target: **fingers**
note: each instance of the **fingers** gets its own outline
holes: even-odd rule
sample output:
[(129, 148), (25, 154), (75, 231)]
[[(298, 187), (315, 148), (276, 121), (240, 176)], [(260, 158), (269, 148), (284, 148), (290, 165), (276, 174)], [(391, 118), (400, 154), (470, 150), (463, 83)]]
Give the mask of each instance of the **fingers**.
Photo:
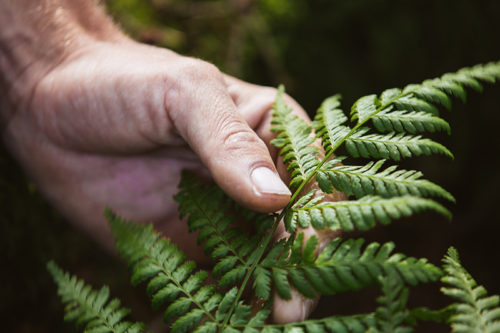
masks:
[(305, 321), (312, 312), (316, 306), (318, 302), (318, 298), (314, 299), (309, 299), (304, 297), (292, 287), (291, 292), (292, 298), (289, 300), (284, 300), (275, 295), (274, 299), (273, 308), (272, 319), (274, 323), (279, 324), (284, 324), (294, 322)]
[(282, 208), (287, 204), (291, 194), (286, 185), (281, 181), (268, 150), (265, 144), (249, 126), (242, 115), (237, 112), (236, 107), (228, 92), (221, 73), (213, 65), (194, 59), (184, 58), (183, 62), (177, 65), (169, 74), (172, 78), (179, 78), (167, 82), (165, 97), (165, 107), (167, 114), (179, 133), (188, 143), (208, 168), (217, 184), (228, 194), (237, 201), (250, 208), (259, 211), (275, 211)]

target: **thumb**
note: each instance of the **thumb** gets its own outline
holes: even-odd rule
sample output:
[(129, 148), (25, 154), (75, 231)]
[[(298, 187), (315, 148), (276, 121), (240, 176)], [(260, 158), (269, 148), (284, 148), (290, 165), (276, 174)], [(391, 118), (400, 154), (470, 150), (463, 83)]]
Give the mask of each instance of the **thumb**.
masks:
[(241, 115), (237, 113), (234, 103), (228, 93), (221, 74), (214, 66), (198, 60), (190, 59), (177, 76), (183, 78), (169, 86), (165, 95), (165, 104), (167, 113), (179, 133), (187, 142), (207, 167), (215, 181), (227, 194), (240, 203), (251, 209), (266, 212), (275, 211), (284, 207), (288, 203), (291, 194), (287, 186), (281, 181), (272, 159), (265, 144), (248, 125)]

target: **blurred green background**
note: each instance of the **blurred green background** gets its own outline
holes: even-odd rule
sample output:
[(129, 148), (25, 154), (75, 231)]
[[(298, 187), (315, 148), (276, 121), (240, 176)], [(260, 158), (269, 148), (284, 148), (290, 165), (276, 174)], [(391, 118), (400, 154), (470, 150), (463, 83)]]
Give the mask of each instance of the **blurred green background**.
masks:
[[(336, 93), (342, 93), (345, 110), (360, 96), (416, 82), (467, 66), (500, 59), (500, 0), (389, 1), (385, 0), (221, 0), (203, 1), (181, 0), (107, 0), (110, 15), (135, 39), (169, 48), (181, 53), (210, 61), (226, 72), (253, 83), (275, 86), (284, 82), (288, 91), (312, 114), (324, 98)], [(46, 261), (53, 258), (66, 269), (83, 277), (96, 286), (110, 284), (113, 295), (122, 297), (126, 305), (133, 308), (134, 318), (151, 322), (162, 314), (151, 314), (143, 289), (129, 287), (129, 276), (124, 263), (107, 255), (53, 211), (3, 148), (0, 157), (1, 234), (0, 315), (4, 332), (74, 332), (74, 326), (62, 322), (63, 310), (55, 293), (55, 288), (44, 267)], [(500, 260), (498, 203), (500, 186), (498, 123), (500, 119), (500, 86), (486, 88), (483, 94), (470, 93), (467, 105), (455, 100), (453, 112), (444, 114), (453, 129), (451, 137), (437, 136), (456, 154), (453, 162), (440, 157), (420, 158), (403, 162), (404, 166), (423, 170), (427, 178), (442, 185), (457, 197), (457, 205), (448, 205), (455, 217), (449, 222), (430, 214), (423, 214), (384, 228), (378, 228), (364, 237), (380, 241), (395, 240), (398, 250), (412, 256), (427, 257), (437, 265), (450, 244), (457, 247), (466, 266), (491, 293), (500, 294)], [(342, 295), (321, 302), (319, 313), (346, 313), (372, 310), (375, 291), (370, 289), (360, 296)], [(440, 296), (438, 284), (419, 287), (410, 295), (413, 304), (441, 306), (447, 301)], [(446, 327), (436, 325), (420, 328), (422, 332), (447, 331)]]

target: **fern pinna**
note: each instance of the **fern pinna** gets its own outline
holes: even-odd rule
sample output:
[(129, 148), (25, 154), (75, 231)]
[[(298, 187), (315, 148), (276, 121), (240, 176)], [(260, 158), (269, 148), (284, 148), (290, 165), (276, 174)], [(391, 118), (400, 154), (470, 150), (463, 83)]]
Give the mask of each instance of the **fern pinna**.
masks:
[(63, 303), (66, 303), (66, 314), (64, 319), (68, 321), (75, 321), (80, 325), (85, 326), (85, 332), (93, 333), (102, 332), (136, 333), (143, 332), (145, 325), (141, 323), (134, 323), (122, 320), (129, 314), (130, 310), (121, 307), (120, 301), (116, 298), (108, 302), (109, 296), (109, 288), (105, 286), (98, 291), (93, 289), (82, 280), (63, 271), (52, 261), (47, 264), (47, 268), (58, 285), (58, 293), (61, 297)]
[(452, 298), (455, 302), (450, 306), (452, 315), (449, 319), (454, 332), (480, 332), (489, 333), (500, 332), (500, 296), (487, 296), (487, 292), (485, 288), (477, 283), (461, 264), (459, 258), (458, 253), (454, 248), (450, 248), (447, 254), (443, 260), (444, 264), (444, 270), (446, 274), (441, 281), (447, 286), (440, 289), (444, 294)]
[[(347, 232), (355, 230), (367, 230), (425, 210), (433, 211), (450, 218), (451, 214), (439, 200), (454, 202), (453, 196), (443, 188), (424, 178), (420, 171), (402, 169), (396, 163), (402, 159), (422, 155), (438, 154), (454, 157), (446, 147), (423, 135), (439, 131), (450, 133), (450, 125), (439, 116), (440, 108), (451, 109), (451, 96), (465, 101), (467, 88), (481, 91), (483, 82), (493, 83), (500, 78), (500, 62), (465, 69), (401, 89), (388, 89), (381, 94), (362, 97), (352, 105), (349, 118), (342, 110), (339, 95), (331, 97), (323, 102), (311, 124), (297, 117), (285, 103), (281, 86), (273, 109), (272, 130), (277, 136), (271, 143), (279, 148), (291, 176), (290, 189), (295, 190), (289, 203), (280, 213), (268, 214), (253, 212), (241, 207), (214, 185), (207, 185), (192, 174), (184, 172), (176, 197), (182, 218), (186, 216), (190, 231), (198, 233), (198, 240), (214, 263), (211, 272), (198, 269), (172, 242), (154, 231), (152, 226), (125, 221), (108, 210), (107, 214), (119, 253), (130, 263), (133, 284), (144, 283), (154, 309), (164, 308), (164, 319), (171, 332), (310, 332), (410, 332), (418, 320), (441, 320), (456, 310), (461, 314), (448, 317), (454, 329), (461, 332), (475, 332), (473, 324), (486, 323), (487, 332), (498, 332), (497, 298), (484, 298), (484, 294), (461, 270), (453, 253), (446, 259), (443, 281), (456, 289), (446, 288), (442, 291), (464, 303), (439, 311), (424, 309), (407, 309), (408, 286), (437, 280), (443, 276), (443, 270), (425, 260), (394, 253), (394, 243), (367, 243), (362, 239), (349, 238)], [(378, 300), (380, 306), (371, 313), (329, 317), (279, 325), (269, 322), (274, 298), (290, 299), (294, 289), (308, 299), (359, 289), (380, 283), (383, 294)], [(77, 298), (63, 295), (63, 301), (78, 305), (67, 309), (70, 318), (79, 317), (80, 321), (97, 320), (91, 309)], [(311, 227), (319, 231), (344, 231), (344, 239), (338, 238), (321, 243), (316, 236), (306, 237), (302, 229)], [(81, 286), (61, 273), (51, 265), (50, 269), (61, 289), (79, 291)], [(273, 243), (273, 236), (281, 220), (290, 236)], [(335, 190), (343, 192), (351, 199), (346, 201), (330, 201), (328, 194)], [(253, 226), (253, 232), (241, 229), (237, 222), (242, 220)], [(362, 165), (349, 164), (359, 158), (370, 159)], [(260, 301), (252, 302), (247, 295), (254, 295)], [(116, 332), (111, 326), (100, 331)], [(206, 282), (211, 274), (213, 283)], [(347, 155), (338, 154), (341, 148)], [(324, 150), (320, 152), (318, 141)]]

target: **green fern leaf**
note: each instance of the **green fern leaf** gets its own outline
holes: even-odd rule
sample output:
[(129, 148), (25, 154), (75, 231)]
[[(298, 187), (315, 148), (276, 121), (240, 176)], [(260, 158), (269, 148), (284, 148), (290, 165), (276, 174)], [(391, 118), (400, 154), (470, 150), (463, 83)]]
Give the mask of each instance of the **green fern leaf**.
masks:
[(466, 97), (467, 95), (465, 89), (458, 83), (452, 80), (444, 80), (442, 78), (436, 79), (424, 81), (424, 85), (428, 85), (439, 89), (449, 95), (459, 98), (462, 102), (466, 103)]
[(271, 312), (270, 309), (269, 302), (266, 304), (264, 304), (263, 308), (256, 313), (248, 322), (245, 326), (243, 333), (256, 333), (261, 332), (261, 328), (266, 326), (265, 323), (266, 320), (269, 316)]
[[(391, 103), (395, 106), (395, 111), (410, 111), (427, 113), (433, 116), (439, 116), (439, 111), (437, 107), (430, 103), (425, 100), (418, 98), (408, 91), (403, 91), (402, 96), (396, 99)], [(386, 110), (385, 108), (379, 110)]]
[(342, 141), (351, 129), (343, 124), (347, 121), (347, 118), (339, 107), (340, 105), (340, 96), (336, 95), (326, 99), (318, 110), (315, 117), (313, 124), (317, 136), (322, 138), (322, 141), (326, 155), (336, 149), (338, 143)]
[(402, 92), (402, 90), (398, 88), (389, 88), (391, 89), (386, 89), (380, 96), (380, 104), (386, 106), (390, 105), (392, 103), (401, 96)]
[(500, 309), (499, 305), (500, 299), (498, 296), (487, 296), (487, 290), (482, 286), (477, 284), (473, 278), (463, 267), (460, 262), (458, 254), (454, 248), (449, 248), (447, 255), (443, 260), (445, 275), (441, 281), (449, 286), (441, 288), (442, 293), (454, 299), (455, 301), (451, 308), (454, 313), (449, 320), (451, 323), (454, 332), (483, 332), (487, 333), (500, 332)]
[[(182, 217), (189, 215), (188, 222), (191, 231), (199, 231), (198, 242), (204, 242), (205, 251), (216, 263), (213, 270), (214, 277), (220, 278), (219, 287), (228, 287), (240, 281), (246, 274), (257, 252), (262, 250), (258, 247), (263, 237), (268, 239), (271, 235), (262, 236), (273, 224), (273, 217), (266, 214), (251, 212), (242, 208), (233, 201), (216, 186), (207, 186), (203, 184), (192, 174), (184, 172), (179, 186), (180, 192), (175, 196), (175, 200), (179, 202), (179, 209)], [(231, 227), (232, 223), (241, 218), (240, 216), (244, 216), (256, 225), (257, 233), (254, 237), (250, 238), (246, 232), (239, 228)]]
[(233, 326), (244, 325), (248, 323), (248, 319), (250, 316), (252, 311), (252, 307), (243, 303), (241, 300), (236, 307), (234, 312), (232, 316), (231, 315), (230, 324)]
[(192, 332), (192, 330), (202, 319), (204, 315), (203, 311), (199, 309), (195, 309), (181, 317), (172, 325), (172, 329), (170, 330), (177, 332)]
[(290, 188), (297, 188), (304, 180), (308, 178), (317, 165), (316, 157), (318, 153), (318, 149), (311, 145), (314, 141), (314, 137), (311, 135), (312, 131), (312, 127), (292, 113), (292, 109), (287, 106), (283, 99), (284, 88), (281, 85), (273, 108), (274, 110), (271, 131), (278, 133), (277, 137), (270, 142), (280, 150), (280, 154), (284, 157), (284, 163), (288, 164), (288, 169), (291, 173), (291, 179)]
[[(340, 104), (337, 97), (327, 99), (319, 110), (314, 123), (316, 131), (321, 138), (326, 151), (326, 157), (320, 164), (324, 163), (341, 144), (345, 143), (348, 153), (354, 157), (377, 158), (390, 158), (397, 161), (404, 157), (407, 157), (437, 153), (453, 157), (450, 151), (441, 144), (418, 136), (404, 134), (443, 130), (449, 132), (449, 126), (447, 122), (438, 117), (439, 112), (435, 104), (450, 108), (452, 103), (448, 95), (465, 99), (464, 86), (479, 90), (483, 87), (478, 81), (495, 82), (499, 77), (500, 63), (490, 63), (460, 70), (456, 73), (445, 74), (440, 78), (426, 81), (421, 84), (412, 84), (407, 86), (402, 90), (397, 88), (385, 90), (378, 99), (376, 95), (371, 95), (360, 98), (353, 106), (351, 110), (352, 120), (358, 120), (356, 126), (352, 129), (344, 125), (346, 118), (342, 111), (338, 108)], [(363, 126), (370, 118), (377, 130), (390, 133), (384, 135), (368, 134), (369, 129)], [(322, 177), (317, 177), (321, 186)]]
[(425, 259), (407, 258), (400, 253), (392, 254), (394, 243), (388, 243), (381, 245), (377, 243), (372, 243), (363, 248), (364, 239), (350, 239), (343, 241), (338, 238), (330, 242), (319, 254), (317, 258), (311, 261), (308, 254), (313, 246), (315, 250), (317, 246), (317, 238), (313, 235), (302, 247), (304, 235), (300, 233), (294, 242), (303, 254), (301, 260), (293, 262), (290, 253), (286, 251), (280, 254), (280, 258), (276, 260), (274, 265), (262, 266), (277, 275), (273, 282), (276, 290), (281, 297), (287, 299), (289, 287), (293, 285), (301, 294), (312, 299), (316, 296), (315, 291), (324, 295), (329, 295), (350, 290), (357, 290), (377, 283), (379, 276), (390, 273), (398, 274), (407, 284), (414, 285), (437, 280), (442, 274), (440, 269), (429, 263)]
[(359, 198), (368, 195), (377, 195), (386, 198), (407, 195), (411, 195), (423, 197), (430, 196), (441, 197), (453, 202), (456, 202), (452, 195), (441, 187), (427, 180), (421, 179), (422, 173), (418, 171), (397, 170), (397, 166), (392, 166), (380, 171), (385, 160), (381, 160), (374, 162), (370, 162), (363, 166), (357, 166), (337, 165), (337, 160), (334, 160), (324, 165), (317, 173), (318, 184), (323, 192), (327, 193), (331, 193), (334, 188), (348, 195), (353, 195)]
[(260, 298), (268, 299), (270, 295), (271, 276), (270, 272), (262, 267), (258, 266), (255, 270), (253, 276), (254, 274), (254, 282), (253, 287), (255, 291), (255, 295)]
[(357, 200), (333, 202), (323, 202), (316, 204), (306, 204), (302, 206), (295, 204), (287, 213), (292, 224), (298, 224), (302, 227), (322, 225), (333, 230), (341, 229), (345, 231), (352, 231), (356, 229), (362, 230), (366, 230), (374, 227), (377, 221), (383, 224), (389, 224), (391, 220), (409, 216), (414, 213), (426, 210), (431, 210), (439, 213), (451, 219), (451, 213), (443, 206), (432, 200), (408, 195), (391, 198), (384, 198), (368, 195)]
[(476, 91), (481, 92), (483, 91), (483, 87), (479, 81), (467, 72), (470, 72), (466, 69), (467, 70), (461, 70), (456, 73), (448, 73), (442, 76), (443, 81), (444, 80), (450, 80), (460, 84), (465, 87), (470, 88)]
[(380, 305), (376, 310), (375, 315), (377, 322), (377, 328), (372, 328), (367, 332), (376, 333), (408, 333), (413, 332), (412, 328), (403, 325), (409, 316), (406, 306), (408, 295), (408, 289), (404, 287), (401, 279), (394, 273), (390, 273), (386, 276), (379, 278), (382, 288), (383, 295), (378, 298), (377, 301)]
[(394, 132), (382, 135), (378, 134), (366, 134), (370, 130), (364, 127), (355, 132), (353, 135), (346, 140), (346, 146), (347, 150), (351, 156), (355, 157), (392, 159), (398, 161), (403, 158), (422, 155), (441, 154), (453, 158), (453, 154), (444, 146), (432, 140), (423, 138), (421, 136), (405, 135), (403, 132), (398, 134)]
[[(471, 68), (465, 68), (460, 70), (456, 73), (449, 73), (444, 75), (440, 78), (425, 81), (420, 85), (410, 85), (405, 88), (404, 93), (409, 96), (413, 95), (423, 100), (442, 105), (449, 109), (451, 103), (443, 95), (450, 95), (460, 98), (464, 103), (466, 98), (466, 92), (464, 86), (478, 91), (482, 91), (482, 86), (479, 81), (485, 81), (489, 83), (493, 83), (499, 78), (499, 74), (500, 63), (490, 63), (488, 64), (475, 66)], [(442, 94), (438, 94), (439, 90)]]
[(70, 321), (76, 321), (78, 325), (85, 325), (86, 332), (117, 332), (138, 333), (144, 331), (145, 325), (141, 323), (134, 323), (122, 320), (127, 316), (130, 311), (120, 307), (120, 302), (117, 298), (109, 301), (109, 290), (106, 286), (97, 291), (93, 289), (75, 276), (71, 276), (63, 271), (52, 261), (47, 264), (47, 268), (51, 274), (58, 287), (58, 293), (61, 297), (63, 303), (66, 303), (66, 311), (65, 320)]
[(357, 119), (359, 123), (364, 123), (367, 119), (371, 118), (374, 114), (378, 112), (377, 105), (378, 107), (379, 102), (376, 95), (370, 95), (359, 98), (354, 104), (351, 110), (351, 120), (353, 121)]
[(195, 271), (197, 265), (191, 261), (185, 261), (185, 255), (174, 245), (168, 239), (162, 238), (155, 232), (150, 224), (145, 225), (124, 221), (109, 211), (107, 211), (107, 217), (116, 241), (115, 245), (119, 252), (131, 265), (133, 272), (132, 279), (135, 284), (149, 280), (147, 291), (153, 295), (152, 299), (154, 307), (169, 303), (164, 315), (165, 322), (172, 322), (171, 332), (189, 332), (200, 323), (202, 318), (215, 321), (212, 312), (221, 299), (220, 295), (214, 294), (215, 286), (202, 286), (209, 274), (203, 270)]
[(216, 324), (212, 322), (205, 322), (204, 324), (197, 327), (193, 332), (194, 333), (216, 333), (218, 328)]
[(379, 132), (397, 132), (401, 133), (406, 132), (413, 134), (428, 131), (428, 132), (445, 131), (449, 134), (450, 132), (450, 126), (446, 121), (429, 113), (420, 111), (394, 111), (388, 108), (379, 112), (371, 118), (374, 126)]
[[(445, 121), (438, 117), (439, 111), (435, 105), (441, 105), (448, 109), (452, 106), (449, 96), (455, 96), (464, 100), (466, 96), (464, 87), (470, 87), (477, 90), (483, 89), (479, 81), (484, 81), (492, 83), (499, 79), (500, 63), (490, 63), (460, 70), (456, 73), (445, 74), (440, 78), (425, 81), (421, 84), (413, 84), (406, 86), (403, 90), (396, 88), (385, 90), (378, 99), (376, 95), (370, 95), (360, 98), (353, 106), (351, 110), (352, 120), (358, 120), (354, 128), (342, 125), (345, 121), (345, 116), (339, 108), (338, 98), (328, 99), (320, 109), (319, 114), (315, 120), (315, 129), (321, 138), (327, 154), (327, 158), (344, 142), (348, 151), (352, 156), (357, 157), (391, 158), (398, 161), (403, 157), (407, 157), (437, 153), (452, 157), (451, 152), (443, 146), (431, 140), (404, 134), (443, 130), (449, 131), (449, 125)], [(362, 127), (370, 118), (378, 130), (391, 133), (384, 135), (367, 134), (368, 128)], [(329, 117), (324, 116), (329, 113)]]
[(286, 299), (290, 299), (291, 297), (291, 290), (287, 277), (287, 271), (284, 269), (273, 267), (272, 269), (272, 273), (273, 283), (275, 287), (277, 293), (281, 298)]
[(452, 105), (451, 100), (447, 95), (440, 90), (435, 87), (428, 85), (422, 85), (412, 84), (405, 87), (404, 91), (407, 92), (409, 91), (418, 98), (427, 102), (444, 106), (448, 110), (450, 110)]
[(223, 320), (225, 315), (228, 313), (233, 303), (236, 299), (237, 294), (239, 290), (235, 287), (234, 287), (225, 294), (220, 303), (217, 310), (216, 315), (217, 320)]

